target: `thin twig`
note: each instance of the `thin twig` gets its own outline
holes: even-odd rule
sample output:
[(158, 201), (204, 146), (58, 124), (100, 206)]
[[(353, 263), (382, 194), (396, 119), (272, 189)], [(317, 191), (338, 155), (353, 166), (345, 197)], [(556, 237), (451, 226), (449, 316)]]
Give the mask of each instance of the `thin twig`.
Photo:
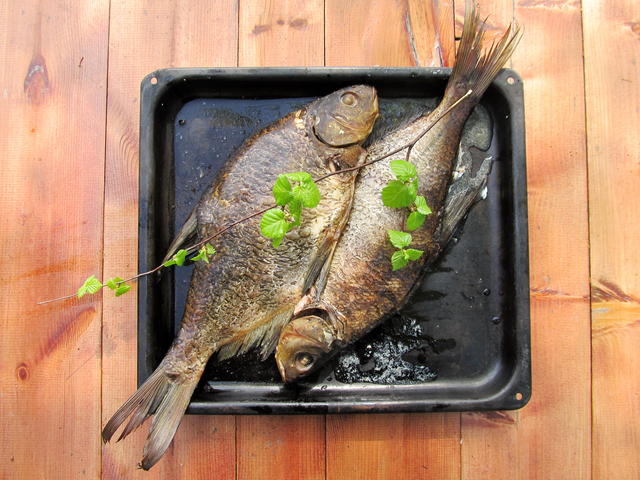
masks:
[[(411, 148), (422, 138), (445, 116), (449, 113), (466, 98), (473, 93), (471, 89), (443, 112), (414, 140), (402, 145), (380, 157), (360, 165), (329, 173), (314, 180), (316, 184), (332, 176), (358, 170), (374, 164), (395, 154), (407, 148)], [(199, 242), (191, 246), (186, 248), (188, 254), (193, 253), (210, 241), (236, 225), (241, 223), (266, 212), (271, 209), (278, 206), (274, 203), (268, 207), (253, 213), (230, 224), (213, 234)], [(165, 266), (162, 264), (157, 267), (147, 272), (138, 274), (119, 282), (115, 282), (116, 286), (155, 273)], [(39, 305), (76, 297), (76, 294), (66, 296), (37, 303)], [(108, 285), (102, 284), (103, 289)]]
[(37, 303), (37, 305), (41, 305), (57, 301), (72, 298), (77, 296), (77, 294), (73, 294), (71, 295), (70, 295), (58, 298), (40, 302)]

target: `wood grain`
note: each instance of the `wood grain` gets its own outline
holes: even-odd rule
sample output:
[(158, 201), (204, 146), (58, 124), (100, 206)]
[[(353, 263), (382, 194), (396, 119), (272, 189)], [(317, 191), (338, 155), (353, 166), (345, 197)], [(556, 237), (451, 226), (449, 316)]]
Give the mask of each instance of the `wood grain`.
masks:
[(100, 342), (101, 308), (100, 296), (80, 300), (74, 299), (41, 305), (35, 303), (74, 293), (90, 274), (101, 275), (105, 120), (106, 98), (108, 3), (99, 1), (88, 7), (70, 2), (41, 2), (24, 5), (5, 3), (0, 11), (0, 41), (3, 63), (0, 75), (0, 161), (4, 169), (0, 181), (0, 281), (2, 285), (0, 304), (0, 478), (75, 478), (99, 476), (100, 384)]
[(448, 479), (460, 478), (460, 426), (458, 414), (406, 414), (396, 415), (387, 414), (383, 415), (327, 415), (327, 479), (335, 480), (340, 479), (391, 479), (406, 480), (419, 478)]
[(591, 240), (592, 317), (593, 457), (593, 478), (640, 478), (640, 363), (637, 352), (640, 341), (640, 278), (638, 272), (640, 261), (640, 225), (638, 221), (637, 194), (640, 188), (640, 148), (637, 140), (640, 129), (640, 112), (638, 108), (640, 94), (640, 7), (635, 2), (612, 2), (584, 0), (583, 7), (586, 98), (589, 163), (589, 205)]
[(325, 22), (326, 52), (325, 57), (327, 66), (416, 66), (441, 66), (441, 61), (448, 65), (453, 59), (453, 4), (443, 1), (421, 1), (417, 0), (387, 1), (356, 0), (347, 2), (333, 0), (326, 3)]
[(455, 60), (454, 23), (453, 1), (444, 0), (420, 1), (412, 0), (407, 2), (408, 18), (407, 27), (415, 54), (414, 59), (419, 67), (452, 67)]
[(324, 61), (324, 2), (320, 0), (240, 0), (239, 32), (239, 65), (248, 67), (253, 66), (322, 66)]
[[(318, 0), (241, 0), (239, 22), (239, 66), (322, 66), (324, 61), (324, 21), (323, 2)], [(322, 414), (301, 416), (273, 417), (263, 416), (247, 417), (239, 416), (237, 424), (237, 474), (239, 479), (276, 478), (300, 478), (319, 479), (325, 477), (325, 418)]]
[(238, 479), (275, 478), (286, 480), (306, 479), (313, 480), (325, 479), (325, 427), (324, 416), (316, 415), (301, 415), (297, 416), (238, 416)]
[[(533, 396), (528, 406), (517, 412), (464, 414), (462, 424), (463, 446), (463, 473), (465, 478), (590, 478), (590, 397), (589, 264), (589, 239), (587, 211), (584, 90), (581, 55), (581, 22), (579, 2), (519, 2), (514, 15), (524, 27), (524, 36), (513, 57), (512, 65), (522, 77), (525, 85), (526, 133), (529, 214)], [(500, 8), (502, 1), (482, 5), (484, 12), (491, 12), (492, 22), (496, 22), (496, 15), (508, 21), (510, 11)]]
[[(165, 1), (161, 2), (119, 2), (112, 4), (109, 58), (109, 91), (107, 121), (104, 240), (105, 244), (104, 268), (106, 277), (119, 276), (124, 278), (137, 272), (139, 104), (140, 81), (149, 73), (157, 69), (170, 67), (237, 66), (237, 9), (235, 1), (220, 0), (212, 2)], [(235, 474), (235, 418), (231, 416), (187, 416), (183, 421), (171, 446), (161, 461), (148, 473), (137, 469), (148, 429), (147, 425), (121, 443), (105, 445), (103, 449), (103, 478), (204, 478), (206, 472), (216, 472), (217, 478), (233, 478)], [(105, 295), (103, 338), (103, 422), (107, 421), (120, 405), (136, 390), (137, 297), (132, 292), (118, 299)]]

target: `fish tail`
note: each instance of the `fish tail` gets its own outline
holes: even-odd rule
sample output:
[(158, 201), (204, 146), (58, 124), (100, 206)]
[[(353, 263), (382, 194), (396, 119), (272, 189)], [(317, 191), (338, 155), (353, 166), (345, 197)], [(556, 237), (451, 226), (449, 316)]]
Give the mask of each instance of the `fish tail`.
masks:
[[(484, 28), (485, 22), (480, 20), (480, 15), (472, 0), (466, 0), (464, 26), (462, 36), (458, 50), (455, 64), (447, 87), (446, 96), (451, 97), (451, 101), (456, 101), (467, 93), (477, 102), (513, 53), (521, 37), (520, 27), (515, 22), (509, 26), (500, 40), (492, 43), (491, 47), (483, 51)], [(468, 93), (471, 89), (472, 93)]]
[(170, 444), (181, 421), (199, 379), (199, 375), (188, 379), (181, 378), (177, 381), (172, 380), (164, 371), (164, 361), (134, 394), (122, 405), (105, 426), (102, 433), (103, 442), (107, 443), (126, 419), (131, 417), (118, 439), (119, 442), (134, 431), (153, 414), (153, 419), (143, 452), (143, 457), (140, 467), (146, 471), (158, 462)]

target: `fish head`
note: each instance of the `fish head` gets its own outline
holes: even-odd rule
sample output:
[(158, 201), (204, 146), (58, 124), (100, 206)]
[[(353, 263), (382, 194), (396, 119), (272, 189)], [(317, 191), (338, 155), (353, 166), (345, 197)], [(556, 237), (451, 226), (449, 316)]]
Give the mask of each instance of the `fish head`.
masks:
[(334, 343), (336, 339), (335, 333), (327, 320), (314, 315), (302, 317), (293, 320), (283, 328), (276, 350), (275, 358), (284, 383), (291, 383), (303, 378), (321, 366), (336, 350)]
[(314, 133), (319, 140), (332, 147), (342, 147), (363, 142), (371, 132), (376, 119), (378, 118), (379, 112), (377, 93), (375, 88), (367, 85), (357, 85), (347, 87), (332, 93), (320, 99), (310, 106), (308, 113), (312, 121)]

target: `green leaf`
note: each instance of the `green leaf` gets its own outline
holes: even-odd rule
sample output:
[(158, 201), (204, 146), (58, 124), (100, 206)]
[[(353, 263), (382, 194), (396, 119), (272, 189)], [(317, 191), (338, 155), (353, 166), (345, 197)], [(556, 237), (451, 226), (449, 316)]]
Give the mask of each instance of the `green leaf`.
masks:
[(420, 227), (425, 222), (426, 216), (421, 213), (417, 212), (412, 212), (409, 216), (407, 220), (407, 229), (411, 231), (415, 230)]
[(424, 252), (419, 250), (413, 249), (406, 249), (405, 252), (406, 257), (410, 260), (417, 260)]
[(411, 234), (405, 232), (401, 232), (392, 230), (388, 230), (388, 235), (391, 242), (393, 246), (401, 249), (410, 245), (412, 240)]
[(289, 207), (289, 211), (294, 218), (294, 222), (288, 226), (288, 230), (287, 231), (291, 229), (296, 226), (299, 226), (301, 223), (302, 201), (295, 199), (290, 202)]
[(390, 166), (391, 170), (401, 182), (406, 182), (417, 175), (417, 171), (414, 165), (406, 161), (402, 160), (395, 160), (390, 162)]
[(186, 258), (187, 254), (187, 250), (182, 249), (177, 252), (175, 256), (177, 265), (182, 266)]
[(388, 183), (388, 185), (382, 189), (382, 198), (384, 206), (395, 208), (401, 208), (409, 206), (414, 202), (416, 189), (415, 191), (412, 186), (405, 185), (404, 182), (397, 180), (393, 180)]
[(206, 257), (206, 249), (203, 245), (198, 251), (198, 254), (191, 258), (192, 261), (197, 261)]
[(312, 182), (312, 178), (310, 174), (305, 172), (298, 172), (294, 173), (288, 173), (283, 175), (290, 180), (298, 182), (305, 183)]
[(289, 229), (289, 225), (286, 220), (284, 210), (277, 208), (273, 208), (264, 213), (260, 223), (261, 231), (263, 235), (274, 240), (273, 244), (276, 249)]
[(109, 279), (107, 282), (106, 286), (112, 290), (117, 290), (118, 288), (118, 283), (125, 281), (123, 279), (119, 277), (114, 277), (116, 278)]
[(300, 189), (300, 193), (298, 197), (302, 202), (303, 205), (308, 208), (315, 208), (319, 203), (321, 199), (321, 195), (319, 191), (317, 186), (313, 180), (309, 180), (309, 182), (303, 183)]
[(201, 260), (203, 260), (207, 263), (209, 263), (209, 261), (207, 257), (206, 256), (206, 252), (203, 251), (203, 249), (200, 249), (197, 255), (191, 258), (193, 259), (190, 259), (194, 262)]
[(308, 208), (315, 208), (321, 199), (320, 193), (310, 174), (303, 172), (298, 172), (295, 173), (281, 175), (292, 181), (299, 182), (300, 184), (295, 186), (292, 191), (293, 197), (301, 201), (303, 205)]
[(208, 255), (212, 255), (215, 254), (215, 248), (213, 248), (210, 244), (206, 244), (199, 249), (199, 253), (191, 259), (195, 262), (196, 261), (201, 260), (206, 261), (204, 262), (209, 263)]
[(418, 184), (418, 178), (415, 179), (415, 180), (408, 185), (407, 186), (408, 191), (409, 189), (410, 194), (412, 197), (412, 201), (411, 203), (415, 202), (417, 198)]
[(277, 205), (283, 206), (290, 202), (294, 198), (292, 194), (292, 189), (291, 185), (289, 181), (285, 175), (279, 175), (274, 185), (273, 190), (273, 194), (276, 201)]
[(432, 213), (431, 209), (428, 206), (424, 197), (422, 196), (417, 196), (415, 202), (416, 207), (418, 212), (424, 215), (428, 215)]
[(95, 274), (86, 279), (83, 285), (79, 288), (78, 293), (78, 298), (82, 298), (86, 293), (95, 294), (103, 287), (102, 283), (95, 278)]
[(175, 253), (171, 259), (164, 263), (164, 266), (167, 267), (173, 265), (175, 265), (182, 266), (186, 258), (187, 252), (188, 254), (187, 250), (181, 249), (176, 254)]
[(408, 259), (405, 254), (404, 250), (397, 250), (392, 256), (391, 260), (392, 266), (392, 270), (395, 271), (402, 268), (408, 264)]
[(272, 244), (273, 247), (276, 248), (279, 246), (282, 241), (284, 237), (283, 235), (282, 237), (278, 237), (273, 239)]
[(131, 288), (131, 285), (121, 284), (117, 289), (114, 296), (119, 297), (123, 295), (128, 292)]

